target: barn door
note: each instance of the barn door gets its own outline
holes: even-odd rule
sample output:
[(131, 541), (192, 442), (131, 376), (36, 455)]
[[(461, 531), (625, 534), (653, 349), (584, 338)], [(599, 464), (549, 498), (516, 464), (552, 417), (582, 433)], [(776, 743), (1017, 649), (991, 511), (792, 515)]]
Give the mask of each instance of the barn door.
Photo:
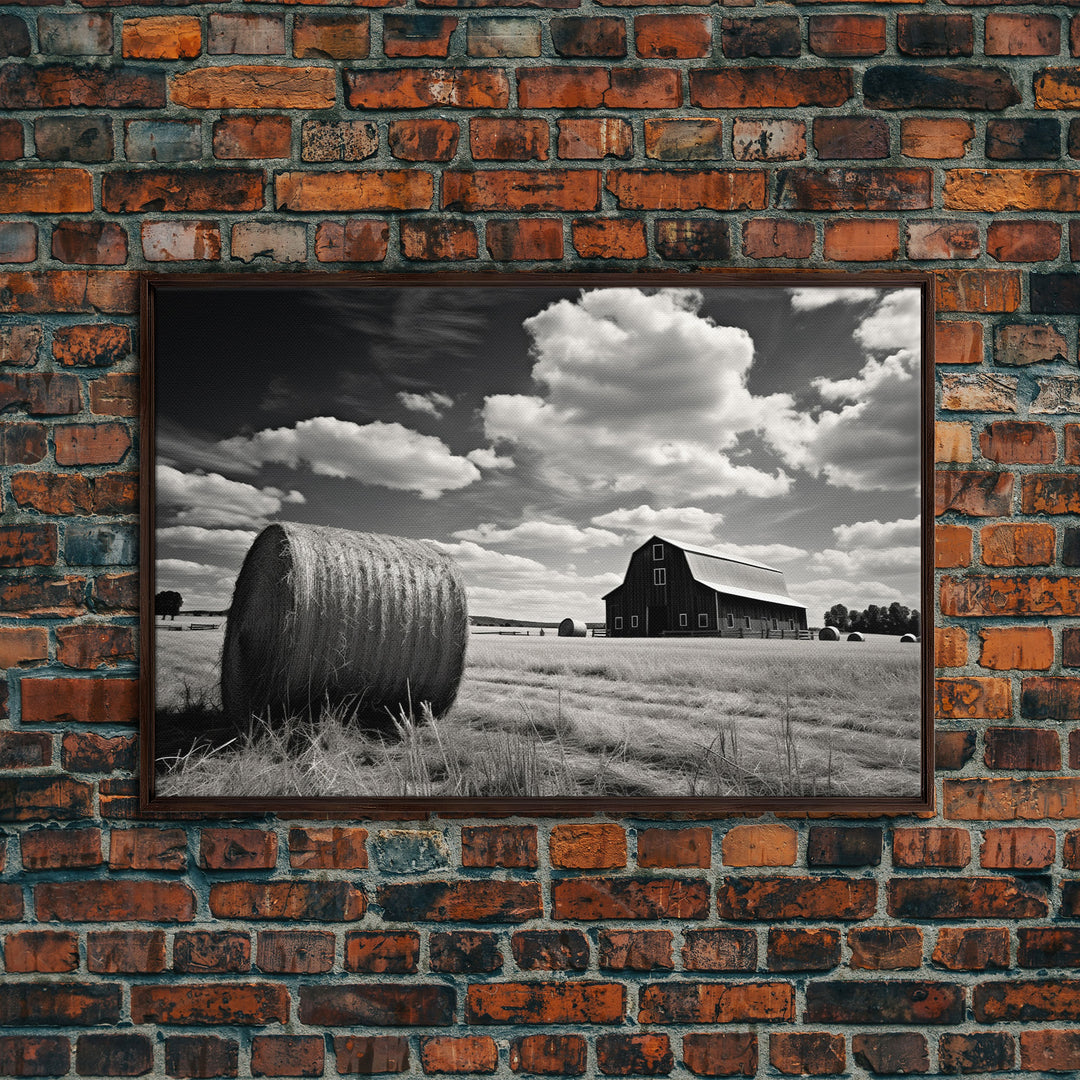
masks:
[(648, 609), (648, 615), (647, 632), (649, 636), (659, 636), (668, 630), (668, 611), (666, 605), (650, 605)]

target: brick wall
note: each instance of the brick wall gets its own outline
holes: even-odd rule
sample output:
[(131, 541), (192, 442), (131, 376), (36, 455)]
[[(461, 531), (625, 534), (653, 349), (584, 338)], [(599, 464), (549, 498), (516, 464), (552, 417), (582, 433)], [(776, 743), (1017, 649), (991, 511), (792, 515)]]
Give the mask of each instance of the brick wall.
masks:
[[(1080, 18), (1066, 4), (704, 3), (699, 0), (360, 0), (354, 3), (31, 0), (0, 13), (0, 312), (2, 499), (0, 535), (1, 686), (0, 1075), (301, 1076), (384, 1073), (809, 1075), (1080, 1069), (1080, 730), (1080, 526), (1080, 383), (1075, 375), (1080, 284), (1080, 119)], [(136, 269), (690, 267), (915, 265), (938, 273), (939, 817), (867, 821), (646, 821), (140, 822), (135, 819)]]

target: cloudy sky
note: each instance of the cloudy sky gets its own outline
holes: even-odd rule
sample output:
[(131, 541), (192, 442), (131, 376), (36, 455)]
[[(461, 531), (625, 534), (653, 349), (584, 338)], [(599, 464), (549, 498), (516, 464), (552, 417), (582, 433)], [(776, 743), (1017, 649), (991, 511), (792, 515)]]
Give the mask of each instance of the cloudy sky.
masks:
[(217, 289), (186, 287), (159, 291), (156, 303), (158, 588), (181, 591), (185, 609), (224, 610), (244, 554), (258, 530), (274, 520), (302, 521), (431, 540), (456, 558), (464, 573), (473, 614), (542, 619), (603, 619), (602, 595), (620, 582), (631, 550), (655, 533), (744, 555), (784, 570), (792, 596), (807, 605), (812, 626), (834, 602), (858, 608), (895, 601), (918, 608), (920, 311), (917, 290), (827, 287), (479, 287), (444, 286)]

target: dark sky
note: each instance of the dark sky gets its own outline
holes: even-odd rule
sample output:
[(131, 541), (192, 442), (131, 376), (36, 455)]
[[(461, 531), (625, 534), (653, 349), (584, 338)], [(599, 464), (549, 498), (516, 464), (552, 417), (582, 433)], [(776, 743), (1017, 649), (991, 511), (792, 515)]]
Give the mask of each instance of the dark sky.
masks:
[(174, 287), (157, 291), (156, 360), (159, 588), (178, 588), (188, 607), (226, 607), (239, 561), (257, 530), (274, 520), (299, 520), (432, 539), (456, 557), (464, 569), (474, 614), (601, 617), (600, 596), (620, 580), (630, 551), (654, 532), (734, 552), (783, 568), (792, 594), (810, 606), (812, 620), (835, 601), (858, 607), (895, 600), (917, 607), (919, 315), (914, 291), (712, 286), (700, 290), (616, 287)]

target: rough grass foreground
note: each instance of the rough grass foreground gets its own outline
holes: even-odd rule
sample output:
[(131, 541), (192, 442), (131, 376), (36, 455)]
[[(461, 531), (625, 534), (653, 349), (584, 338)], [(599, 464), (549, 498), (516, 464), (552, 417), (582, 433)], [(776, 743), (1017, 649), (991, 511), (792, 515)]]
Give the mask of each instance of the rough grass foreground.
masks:
[(418, 707), (416, 718), (401, 716), (396, 737), (384, 738), (350, 729), (343, 711), (325, 713), (316, 725), (298, 723), (285, 730), (254, 721), (251, 731), (223, 745), (211, 736), (192, 748), (190, 731), (212, 730), (220, 716), (216, 689), (221, 631), (158, 634), (158, 790), (161, 795), (304, 796), (496, 796), (619, 795), (629, 796), (850, 795), (917, 795), (919, 783), (919, 648), (881, 637), (864, 643), (696, 639), (640, 640), (473, 636), (456, 706), (436, 722)]

